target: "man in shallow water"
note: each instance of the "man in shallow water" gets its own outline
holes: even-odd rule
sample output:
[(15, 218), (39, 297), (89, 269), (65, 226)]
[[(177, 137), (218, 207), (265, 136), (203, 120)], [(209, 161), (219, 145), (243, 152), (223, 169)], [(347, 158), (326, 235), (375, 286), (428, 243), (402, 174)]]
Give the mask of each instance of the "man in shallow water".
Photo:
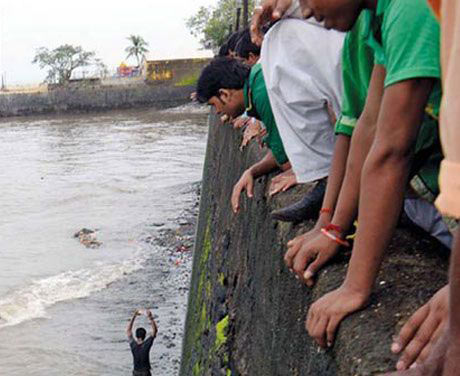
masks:
[(151, 376), (151, 368), (149, 354), (151, 348), (158, 331), (157, 325), (150, 310), (145, 311), (150, 322), (152, 331), (149, 337), (145, 341), (146, 334), (146, 330), (141, 327), (136, 329), (135, 338), (133, 336), (132, 330), (135, 319), (143, 313), (140, 310), (136, 309), (129, 323), (126, 331), (134, 362), (133, 376)]

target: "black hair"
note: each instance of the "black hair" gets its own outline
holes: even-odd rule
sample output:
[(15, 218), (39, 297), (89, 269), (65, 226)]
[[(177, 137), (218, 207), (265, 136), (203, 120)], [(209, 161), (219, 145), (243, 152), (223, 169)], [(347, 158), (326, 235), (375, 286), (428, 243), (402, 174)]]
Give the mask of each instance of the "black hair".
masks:
[(197, 94), (197, 99), (202, 103), (207, 103), (211, 97), (215, 96), (219, 97), (219, 89), (234, 89), (238, 90), (243, 89), (246, 80), (249, 76), (250, 68), (243, 63), (234, 58), (222, 57), (216, 57), (203, 70), (199, 78), (196, 90)]
[(236, 55), (242, 58), (247, 59), (249, 58), (250, 53), (253, 53), (255, 55), (259, 56), (261, 51), (260, 47), (255, 44), (252, 42), (250, 33), (249, 29), (244, 29), (246, 30), (243, 30), (242, 34), (237, 44), (235, 49)]
[(146, 330), (143, 328), (137, 328), (135, 334), (136, 338), (140, 338), (138, 339), (144, 340), (146, 336)]
[(229, 55), (229, 52), (228, 45), (229, 44), (225, 43), (219, 48), (218, 55), (216, 56), (221, 57), (225, 57)]
[(228, 53), (231, 49), (231, 51), (235, 51), (236, 49), (236, 47), (242, 35), (242, 31), (236, 31), (230, 35), (226, 42), (228, 51)]

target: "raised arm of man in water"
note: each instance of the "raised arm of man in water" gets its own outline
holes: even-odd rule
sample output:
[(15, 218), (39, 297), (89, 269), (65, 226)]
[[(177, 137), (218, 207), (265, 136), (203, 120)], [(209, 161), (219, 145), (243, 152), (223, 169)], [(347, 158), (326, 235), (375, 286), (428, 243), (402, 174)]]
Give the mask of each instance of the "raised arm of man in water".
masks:
[(128, 337), (129, 338), (133, 337), (132, 329), (135, 321), (136, 317), (141, 315), (140, 311), (137, 308), (134, 312), (132, 317), (128, 324), (126, 331), (126, 333)]
[(152, 312), (149, 309), (147, 312), (147, 317), (149, 320), (151, 324), (151, 336), (155, 339), (157, 335), (158, 329), (158, 327), (154, 319)]

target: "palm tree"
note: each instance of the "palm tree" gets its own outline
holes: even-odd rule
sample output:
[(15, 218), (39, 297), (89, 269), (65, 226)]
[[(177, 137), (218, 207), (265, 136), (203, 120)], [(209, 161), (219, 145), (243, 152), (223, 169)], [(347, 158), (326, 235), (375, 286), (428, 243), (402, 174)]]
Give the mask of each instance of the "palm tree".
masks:
[(125, 52), (128, 52), (127, 59), (132, 56), (135, 56), (137, 61), (137, 66), (141, 65), (140, 64), (141, 58), (144, 57), (145, 53), (149, 51), (147, 48), (148, 44), (141, 36), (131, 35), (127, 38), (131, 43), (131, 45), (126, 48), (125, 47)]

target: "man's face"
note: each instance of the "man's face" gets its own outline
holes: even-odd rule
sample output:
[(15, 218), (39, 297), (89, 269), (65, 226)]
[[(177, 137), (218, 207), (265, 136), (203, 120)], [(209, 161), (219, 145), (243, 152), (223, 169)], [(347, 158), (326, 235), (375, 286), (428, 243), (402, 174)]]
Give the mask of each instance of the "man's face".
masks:
[(244, 97), (243, 90), (227, 89), (220, 89), (219, 96), (214, 96), (209, 99), (208, 104), (214, 106), (215, 109), (218, 115), (226, 115), (231, 118), (235, 118), (241, 115), (244, 111)]
[(244, 58), (240, 56), (237, 55), (235, 58), (243, 63), (249, 67), (253, 67), (258, 61), (259, 60), (259, 56), (252, 54), (254, 53), (249, 53), (249, 54), (248, 58)]
[(300, 0), (300, 4), (302, 8), (304, 15), (310, 13), (319, 22), (324, 22), (325, 27), (329, 29), (333, 29), (341, 31), (349, 31), (353, 26), (360, 13), (363, 8), (363, 0)]

